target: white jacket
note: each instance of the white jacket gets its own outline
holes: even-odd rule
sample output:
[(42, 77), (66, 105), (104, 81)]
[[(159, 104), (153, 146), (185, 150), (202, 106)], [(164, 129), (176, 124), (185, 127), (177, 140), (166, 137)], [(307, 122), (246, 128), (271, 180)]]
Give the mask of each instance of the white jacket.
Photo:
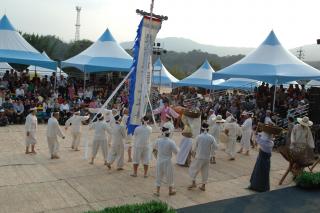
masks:
[(125, 127), (120, 125), (116, 123), (112, 126), (107, 128), (108, 133), (111, 135), (112, 139), (112, 146), (119, 146), (123, 144), (125, 137), (126, 139), (127, 134), (126, 129)]
[(81, 131), (81, 127), (82, 121), (88, 120), (89, 118), (89, 116), (85, 116), (73, 115), (72, 117), (67, 120), (65, 125), (66, 127), (71, 126), (71, 131), (74, 133), (80, 133)]
[(213, 136), (205, 132), (203, 133), (202, 133), (198, 136), (197, 136), (193, 150), (194, 152), (195, 150), (196, 154), (195, 158), (198, 159), (208, 160), (210, 159), (210, 155), (212, 152), (213, 151), (218, 149), (218, 146)]
[(25, 128), (26, 132), (32, 133), (36, 132), (37, 128), (37, 117), (33, 115), (30, 112), (26, 118), (25, 124)]
[(95, 122), (90, 125), (90, 129), (94, 129), (95, 130), (94, 135), (94, 140), (105, 140), (107, 139), (106, 135), (106, 131), (107, 131), (109, 125), (104, 121), (98, 121), (96, 122)]
[(48, 121), (47, 130), (47, 137), (52, 138), (57, 138), (57, 136), (62, 137), (60, 138), (64, 137), (64, 136), (59, 126), (59, 124), (56, 118), (55, 117), (51, 117)]
[(137, 147), (147, 147), (150, 143), (150, 137), (152, 132), (152, 128), (150, 126), (146, 125), (142, 125), (138, 127), (134, 130), (134, 146)]
[(161, 163), (164, 161), (170, 161), (172, 157), (172, 153), (176, 154), (178, 153), (178, 149), (174, 141), (171, 139), (167, 137), (165, 137), (157, 140), (154, 145), (154, 150), (155, 148), (158, 152), (157, 157), (157, 163)]

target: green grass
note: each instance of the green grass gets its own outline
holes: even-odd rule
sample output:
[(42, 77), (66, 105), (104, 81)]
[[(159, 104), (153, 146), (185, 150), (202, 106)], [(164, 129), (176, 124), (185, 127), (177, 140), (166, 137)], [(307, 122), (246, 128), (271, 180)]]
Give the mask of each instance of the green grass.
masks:
[(176, 213), (176, 211), (175, 210), (171, 208), (165, 203), (157, 201), (150, 201), (150, 202), (138, 204), (125, 205), (114, 207), (106, 208), (102, 210), (98, 211), (90, 211), (86, 213)]
[(319, 189), (320, 187), (320, 172), (314, 173), (308, 172), (304, 172), (296, 178), (295, 181), (297, 185), (298, 186), (302, 188), (313, 189)]

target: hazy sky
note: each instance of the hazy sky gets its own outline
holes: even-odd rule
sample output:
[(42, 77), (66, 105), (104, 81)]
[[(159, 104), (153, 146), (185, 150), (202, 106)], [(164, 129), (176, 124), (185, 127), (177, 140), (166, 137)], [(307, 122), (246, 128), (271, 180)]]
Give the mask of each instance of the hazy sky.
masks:
[[(169, 20), (164, 22), (158, 37), (182, 37), (189, 38), (200, 43), (222, 46), (255, 47), (261, 43), (272, 28), (285, 47), (290, 48), (313, 43), (320, 37), (320, 0), (314, 0), (155, 0), (155, 13), (169, 16)], [(80, 37), (92, 40), (96, 40), (108, 26), (115, 38), (120, 42), (134, 39), (140, 18), (135, 12), (136, 8), (149, 10), (151, 0), (0, 0), (0, 15), (6, 13), (16, 29), (29, 33), (50, 34), (55, 34), (65, 41), (69, 41), (74, 38), (76, 14), (74, 6), (78, 5), (82, 7)]]

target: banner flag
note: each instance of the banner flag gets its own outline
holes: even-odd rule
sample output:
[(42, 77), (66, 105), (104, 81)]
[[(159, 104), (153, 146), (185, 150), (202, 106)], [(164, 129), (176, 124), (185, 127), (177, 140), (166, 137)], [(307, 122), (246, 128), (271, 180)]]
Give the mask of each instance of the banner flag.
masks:
[(150, 91), (151, 87), (152, 73), (152, 62), (153, 44), (158, 33), (161, 27), (161, 23), (162, 23), (160, 19), (152, 18), (152, 19), (148, 16), (144, 16), (141, 21), (138, 28), (136, 37), (133, 49), (133, 64), (131, 68), (132, 73), (129, 80), (130, 87), (129, 88), (129, 117), (127, 127), (128, 125), (128, 134), (132, 134), (136, 126), (141, 123), (141, 119), (146, 113), (148, 105), (148, 98)]

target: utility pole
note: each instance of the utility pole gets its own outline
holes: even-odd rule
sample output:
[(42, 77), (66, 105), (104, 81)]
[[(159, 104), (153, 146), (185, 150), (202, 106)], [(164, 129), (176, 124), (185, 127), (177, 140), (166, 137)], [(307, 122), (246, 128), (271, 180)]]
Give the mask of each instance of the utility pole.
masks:
[(304, 52), (303, 48), (301, 47), (296, 51), (297, 53), (297, 57), (301, 60), (303, 60), (305, 55)]
[(80, 6), (76, 6), (76, 13), (77, 11), (76, 21), (75, 28), (76, 26), (75, 37), (75, 41), (81, 40), (80, 39), (80, 16), (81, 8)]

